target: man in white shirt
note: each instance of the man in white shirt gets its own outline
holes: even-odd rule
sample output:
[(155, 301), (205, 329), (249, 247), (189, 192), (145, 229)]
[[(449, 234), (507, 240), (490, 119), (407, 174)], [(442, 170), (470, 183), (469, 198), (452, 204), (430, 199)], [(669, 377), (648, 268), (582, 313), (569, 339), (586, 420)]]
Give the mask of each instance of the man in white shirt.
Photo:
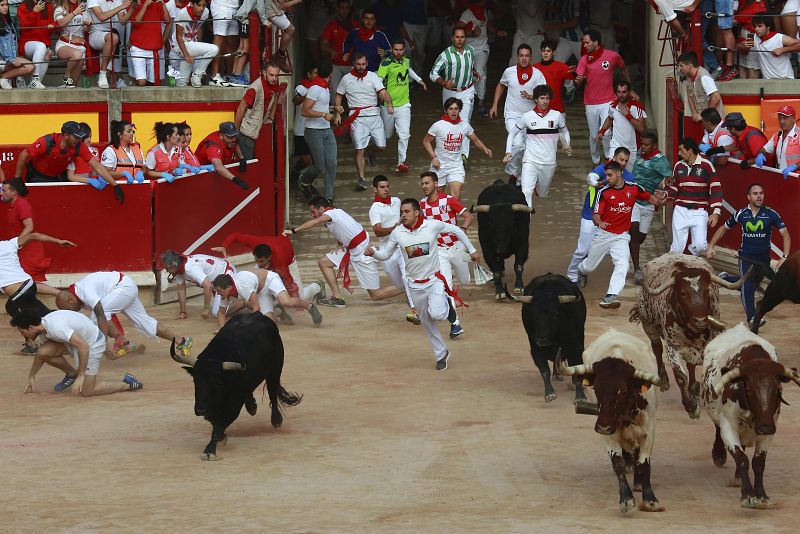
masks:
[[(489, 112), (490, 118), (495, 118), (500, 100), (507, 87), (508, 93), (505, 100), (503, 116), (507, 133), (511, 132), (515, 127), (516, 120), (534, 108), (535, 104), (532, 95), (535, 88), (540, 85), (548, 85), (541, 71), (531, 65), (532, 49), (529, 45), (523, 43), (517, 47), (517, 64), (505, 69), (495, 90), (493, 105)], [(517, 137), (517, 144), (512, 147), (512, 159), (506, 166), (505, 171), (510, 177), (511, 181), (515, 182), (521, 168), (522, 158), (525, 146), (523, 140)]]
[(474, 0), (467, 5), (467, 9), (463, 11), (455, 25), (456, 28), (463, 28), (466, 33), (466, 44), (472, 48), (474, 55), (474, 68), (478, 75), (475, 82), (475, 97), (478, 102), (478, 109), (480, 116), (486, 117), (486, 112), (483, 104), (486, 90), (487, 65), (490, 52), (488, 37), (489, 23), (489, 14), (485, 0)]
[(98, 88), (109, 89), (108, 73), (110, 61), (114, 59), (114, 72), (121, 73), (121, 58), (114, 58), (114, 52), (119, 43), (120, 35), (125, 35), (125, 28), (134, 11), (132, 8), (133, 0), (86, 0), (86, 10), (90, 15), (92, 23), (89, 28), (89, 35), (88, 44), (94, 50), (101, 52), (100, 61), (100, 71), (98, 77)]
[(677, 17), (676, 10), (688, 14), (695, 10), (702, 0), (654, 0), (655, 6), (665, 22), (667, 22), (674, 32), (681, 37), (686, 37), (686, 31), (681, 25)]
[(369, 247), (363, 253), (368, 257), (373, 256), (382, 260), (388, 259), (395, 253), (395, 249), (400, 248), (406, 263), (406, 275), (413, 302), (434, 352), (437, 370), (447, 370), (450, 355), (435, 321), (445, 320), (455, 315), (455, 309), (445, 295), (454, 296), (440, 272), (437, 241), (440, 234), (444, 232), (454, 233), (464, 245), (473, 261), (480, 261), (480, 255), (462, 230), (458, 227), (441, 221), (422, 218), (419, 202), (415, 199), (404, 199), (401, 205), (401, 226), (396, 227), (388, 237), (384, 245), (376, 250)]
[(545, 0), (518, 0), (515, 13), (516, 25), (516, 32), (513, 38), (512, 47), (512, 55), (509, 61), (509, 65), (514, 65), (518, 59), (518, 54), (515, 56), (513, 51), (518, 51), (520, 44), (528, 44), (532, 50), (532, 55), (531, 62), (536, 63), (542, 60), (540, 49), (541, 44), (545, 37), (544, 20)]
[(610, 104), (609, 113), (598, 133), (595, 141), (598, 146), (602, 143), (602, 139), (610, 129), (611, 130), (610, 153), (614, 154), (619, 147), (626, 147), (631, 155), (626, 168), (631, 173), (638, 149), (637, 134), (643, 133), (645, 129), (645, 120), (647, 116), (643, 106), (639, 101), (632, 98), (630, 83), (626, 80), (619, 80), (614, 83), (617, 99)]
[(235, 268), (225, 259), (202, 254), (183, 255), (173, 250), (167, 250), (161, 254), (160, 258), (165, 270), (169, 273), (169, 279), (177, 284), (177, 293), (180, 311), (177, 319), (184, 319), (188, 316), (186, 305), (186, 285), (187, 281), (203, 289), (204, 299), (204, 306), (201, 315), (202, 319), (208, 319), (210, 315), (216, 316), (220, 303), (219, 297), (213, 295), (212, 283), (218, 275), (236, 272)]
[(423, 139), (422, 144), (431, 159), (430, 171), (436, 173), (438, 177), (438, 186), (442, 192), (448, 183), (450, 187), (450, 194), (459, 199), (465, 179), (465, 171), (462, 156), (463, 144), (469, 139), (491, 159), (492, 151), (477, 136), (469, 123), (461, 119), (462, 100), (450, 96), (445, 102), (443, 106), (445, 113), (439, 120), (431, 126)]
[[(44, 363), (57, 368), (65, 373), (65, 378), (53, 388), (59, 393), (70, 387), (75, 395), (79, 394), (85, 397), (110, 394), (123, 391), (141, 389), (144, 384), (127, 372), (119, 382), (98, 381), (97, 376), (101, 360), (106, 349), (105, 337), (97, 326), (86, 316), (77, 312), (65, 310), (54, 311), (43, 317), (30, 310), (26, 310), (12, 320), (11, 324), (25, 336), (36, 337), (43, 334), (47, 339), (41, 346), (33, 362), (24, 393), (35, 393), (35, 377)], [(71, 363), (63, 357), (71, 354)]]
[(547, 197), (556, 167), (557, 145), (560, 138), (564, 153), (571, 156), (570, 135), (565, 123), (565, 115), (549, 107), (553, 92), (548, 85), (540, 85), (534, 89), (533, 96), (536, 105), (533, 110), (526, 113), (516, 121), (514, 129), (507, 135), (506, 152), (503, 162), (507, 163), (511, 161), (516, 136), (524, 136), (525, 149), (522, 161), (521, 188), (527, 203), (531, 208), (534, 190), (542, 197)]
[(318, 195), (312, 183), (321, 172), (325, 174), (325, 198), (332, 203), (334, 196), (334, 189), (336, 178), (338, 149), (336, 140), (330, 124), (335, 119), (335, 114), (329, 113), (330, 91), (329, 87), (331, 78), (332, 67), (330, 63), (322, 63), (317, 69), (318, 74), (311, 82), (299, 113), (305, 118), (305, 128), (304, 132), (305, 140), (311, 154), (312, 162), (301, 174), (298, 179), (298, 187), (308, 200)]
[[(391, 115), (394, 111), (392, 100), (384, 87), (383, 82), (377, 74), (367, 69), (368, 62), (366, 56), (357, 51), (354, 55), (354, 69), (343, 77), (336, 90), (335, 109), (337, 113), (334, 124), (338, 126), (337, 135), (342, 134), (345, 127), (349, 126), (355, 153), (355, 167), (358, 175), (356, 185), (358, 190), (365, 190), (368, 184), (365, 178), (365, 151), (372, 139), (374, 149), (384, 150), (386, 146), (386, 138), (383, 121), (381, 120), (378, 98), (386, 104), (386, 112)], [(346, 97), (350, 112), (349, 117), (342, 123), (341, 115), (344, 111), (342, 97)]]
[(704, 131), (702, 142), (698, 147), (701, 153), (705, 155), (711, 162), (714, 166), (724, 165), (730, 156), (730, 151), (737, 149), (736, 141), (727, 129), (724, 122), (715, 108), (707, 108), (701, 112), (701, 121)]
[(209, 12), (206, 6), (208, 0), (189, 0), (189, 4), (179, 10), (173, 22), (174, 26), (171, 41), (171, 50), (170, 54), (171, 64), (177, 64), (179, 75), (176, 81), (176, 86), (185, 86), (189, 83), (194, 87), (201, 87), (202, 79), (211, 61), (219, 54), (219, 48), (213, 44), (202, 42), (200, 38), (204, 24), (209, 17)]
[(756, 52), (760, 63), (760, 70), (764, 79), (794, 79), (794, 73), (791, 63), (791, 57), (792, 53), (800, 52), (800, 40), (782, 33), (774, 32), (773, 16), (757, 15), (752, 20), (755, 31), (752, 42), (752, 51)]
[(369, 238), (363, 227), (351, 216), (342, 209), (333, 208), (325, 198), (315, 197), (308, 202), (312, 218), (296, 227), (282, 231), (284, 236), (289, 236), (324, 224), (340, 247), (319, 258), (318, 264), (325, 280), (331, 288), (331, 297), (318, 300), (318, 304), (336, 307), (345, 307), (346, 303), (342, 297), (337, 278), (342, 277), (344, 286), (349, 292), (350, 281), (349, 267), (352, 266), (362, 288), (366, 289), (372, 300), (381, 300), (402, 294), (405, 289), (392, 286), (380, 288), (380, 275), (376, 260), (363, 254), (369, 246)]

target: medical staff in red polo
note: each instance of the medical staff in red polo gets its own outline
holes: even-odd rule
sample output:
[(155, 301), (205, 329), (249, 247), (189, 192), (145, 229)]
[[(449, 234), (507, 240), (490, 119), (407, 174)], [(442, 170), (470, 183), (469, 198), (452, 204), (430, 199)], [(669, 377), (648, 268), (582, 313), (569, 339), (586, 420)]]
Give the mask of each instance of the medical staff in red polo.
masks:
[(535, 104), (534, 109), (526, 113), (516, 120), (514, 127), (508, 134), (506, 144), (506, 153), (502, 161), (507, 163), (512, 161), (514, 146), (520, 142), (516, 138), (521, 137), (525, 148), (522, 160), (522, 172), (518, 182), (526, 199), (528, 206), (532, 207), (534, 189), (540, 197), (547, 197), (556, 168), (556, 160), (558, 141), (562, 143), (563, 151), (571, 157), (570, 133), (566, 126), (564, 114), (549, 107), (553, 93), (552, 89), (546, 85), (539, 85), (532, 91)]
[(155, 180), (163, 178), (168, 182), (173, 182), (176, 174), (175, 172), (181, 164), (181, 150), (177, 125), (173, 123), (155, 122), (153, 130), (153, 136), (158, 143), (148, 151), (145, 160), (146, 171), (145, 175), (147, 178)]
[(349, 290), (350, 282), (349, 267), (352, 267), (362, 288), (366, 289), (372, 300), (380, 300), (403, 294), (405, 289), (392, 286), (380, 288), (380, 276), (377, 260), (364, 255), (364, 251), (369, 247), (369, 238), (363, 227), (351, 216), (342, 209), (333, 208), (324, 197), (315, 197), (308, 202), (312, 219), (294, 228), (284, 230), (282, 235), (287, 236), (325, 224), (340, 247), (319, 258), (318, 264), (325, 280), (331, 288), (332, 293), (329, 298), (319, 300), (318, 304), (336, 307), (345, 307), (346, 303), (342, 297), (337, 278), (342, 276), (344, 288)]
[(638, 149), (638, 136), (645, 131), (645, 121), (647, 117), (643, 104), (631, 96), (631, 84), (625, 80), (617, 80), (615, 84), (615, 92), (617, 99), (610, 104), (609, 113), (597, 135), (595, 143), (600, 145), (610, 129), (609, 154), (613, 154), (620, 146), (628, 149), (631, 156), (626, 167), (628, 171), (632, 172)]
[[(442, 192), (445, 186), (449, 185), (449, 193), (454, 197), (459, 198), (465, 179), (465, 171), (462, 151), (464, 143), (470, 140), (491, 159), (492, 151), (478, 138), (470, 124), (461, 118), (462, 101), (452, 96), (444, 101), (444, 115), (430, 127), (423, 139), (422, 144), (431, 159), (430, 171), (435, 173), (438, 178), (438, 186)], [(435, 149), (433, 144), (435, 140)]]
[(226, 166), (239, 160), (239, 172), (246, 172), (247, 164), (240, 152), (237, 141), (239, 134), (233, 122), (228, 121), (220, 124), (218, 132), (212, 132), (199, 143), (195, 154), (201, 165), (202, 170), (215, 171), (218, 175), (230, 180), (239, 187), (246, 190), (250, 187), (243, 179), (233, 174)]
[(736, 150), (736, 143), (733, 137), (727, 129), (718, 111), (713, 108), (707, 108), (701, 112), (701, 123), (705, 132), (702, 138), (702, 142), (698, 146), (701, 153), (715, 165), (725, 165), (732, 152)]
[(397, 226), (388, 237), (384, 245), (378, 249), (366, 248), (365, 256), (386, 260), (394, 254), (396, 248), (400, 248), (404, 257), (406, 268), (406, 276), (414, 304), (427, 337), (433, 348), (437, 370), (445, 370), (448, 366), (450, 354), (435, 321), (451, 319), (455, 316), (455, 308), (447, 296), (454, 296), (440, 271), (438, 237), (443, 233), (453, 233), (464, 244), (472, 260), (476, 262), (480, 261), (480, 255), (461, 228), (438, 220), (425, 219), (421, 214), (419, 202), (414, 198), (404, 199), (401, 205), (401, 226)]
[(116, 271), (91, 273), (70, 286), (68, 290), (60, 291), (56, 298), (56, 305), (60, 309), (79, 311), (83, 308), (90, 310), (93, 319), (106, 337), (114, 339), (114, 350), (124, 350), (128, 343), (124, 336), (112, 320), (112, 315), (122, 313), (133, 323), (137, 330), (150, 337), (157, 337), (178, 343), (176, 349), (188, 356), (193, 338), (179, 337), (148, 314), (138, 296), (138, 288), (135, 282), (128, 276)]
[(779, 129), (759, 152), (755, 160), (756, 167), (762, 167), (766, 160), (767, 154), (775, 154), (778, 166), (786, 180), (790, 172), (796, 172), (800, 163), (800, 130), (796, 124), (796, 112), (794, 107), (790, 105), (784, 105), (779, 108), (777, 114)]
[(219, 275), (232, 273), (237, 271), (227, 260), (208, 255), (200, 254), (183, 255), (173, 250), (167, 250), (162, 253), (160, 257), (162, 265), (169, 274), (169, 279), (177, 284), (177, 292), (180, 310), (178, 319), (184, 319), (188, 316), (186, 304), (186, 281), (203, 288), (204, 300), (204, 306), (201, 315), (202, 319), (208, 319), (210, 315), (216, 316), (221, 300), (213, 295), (212, 281)]
[(629, 242), (630, 238), (629, 231), (633, 207), (637, 200), (649, 201), (657, 206), (662, 205), (661, 194), (652, 195), (636, 184), (625, 181), (622, 177), (623, 167), (614, 160), (606, 164), (605, 175), (607, 185), (599, 191), (594, 211), (593, 220), (597, 227), (588, 255), (578, 266), (579, 273), (583, 276), (595, 270), (606, 255), (611, 255), (614, 266), (607, 293), (599, 304), (602, 309), (618, 309), (622, 303), (616, 298), (624, 287), (630, 259)]

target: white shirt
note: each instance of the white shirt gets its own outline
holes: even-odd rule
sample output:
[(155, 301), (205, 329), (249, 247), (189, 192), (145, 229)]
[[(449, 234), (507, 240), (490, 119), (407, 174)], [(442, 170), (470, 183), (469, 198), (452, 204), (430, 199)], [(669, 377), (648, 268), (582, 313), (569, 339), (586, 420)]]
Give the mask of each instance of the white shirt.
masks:
[(258, 290), (259, 281), (258, 277), (255, 273), (247, 271), (242, 271), (235, 273), (231, 273), (230, 275), (233, 280), (235, 289), (237, 294), (236, 296), (231, 295), (220, 304), (224, 307), (230, 307), (232, 301), (238, 298), (248, 301), (251, 295)]
[(765, 152), (772, 154), (775, 153), (779, 169), (782, 170), (788, 166), (786, 158), (786, 150), (790, 143), (797, 143), (800, 135), (800, 129), (796, 124), (789, 133), (784, 135), (782, 131), (780, 130), (768, 140), (764, 147)]
[(194, 254), (187, 256), (184, 266), (184, 272), (175, 276), (173, 280), (177, 283), (185, 283), (187, 280), (199, 286), (206, 280), (213, 281), (216, 277), (225, 273), (232, 269), (228, 261), (212, 256), (200, 254)]
[(526, 36), (532, 37), (537, 34), (544, 34), (544, 10), (545, 4), (544, 0), (519, 0), (517, 3), (517, 8), (515, 12), (517, 25), (517, 32)]
[[(735, 144), (733, 137), (730, 135), (724, 127), (724, 123), (720, 122), (711, 133), (705, 131), (701, 142), (712, 145), (712, 147), (723, 147), (733, 145)], [(729, 152), (723, 152), (725, 153), (718, 154), (717, 157), (724, 156), (729, 156)]]
[[(92, 23), (90, 27), (90, 33), (107, 33), (111, 30), (112, 20), (113, 22), (113, 27), (119, 31), (123, 29), (127, 23), (120, 23), (118, 18), (120, 14), (124, 14), (125, 10), (120, 11), (110, 20), (102, 21), (92, 12), (92, 8), (98, 8), (102, 12), (112, 11), (123, 4), (123, 0), (87, 0), (86, 11), (90, 16)], [(124, 34), (124, 32), (119, 33)]]
[(4, 288), (10, 285), (27, 281), (32, 277), (24, 272), (20, 264), (18, 254), (19, 246), (17, 237), (8, 240), (0, 241), (0, 288)]
[(676, 11), (681, 11), (693, 4), (693, 0), (654, 0), (664, 21), (669, 22), (677, 17)]
[[(332, 221), (324, 223), (335, 239), (346, 248), (352, 239), (364, 231), (364, 228), (347, 213), (341, 209), (336, 208), (327, 210), (323, 213), (330, 217)], [(368, 238), (351, 250), (351, 256), (361, 254), (366, 250), (369, 245), (369, 238)]]
[[(303, 136), (305, 127), (306, 118), (300, 113), (303, 105), (302, 99), (301, 102), (295, 106), (295, 112), (293, 130), (293, 134), (296, 136)], [(299, 84), (295, 89), (295, 95), (305, 97), (308, 92), (308, 88), (301, 84)]]
[(558, 147), (559, 136), (563, 136), (565, 145), (570, 144), (570, 136), (565, 124), (565, 116), (560, 112), (550, 108), (545, 114), (541, 115), (534, 110), (525, 114), (516, 121), (516, 128), (507, 135), (506, 153), (511, 152), (515, 137), (522, 135), (525, 136), (525, 151), (523, 157), (523, 162), (530, 162), (540, 164), (555, 164)]
[[(610, 105), (610, 112), (613, 122), (611, 134), (611, 146), (615, 149), (618, 147), (625, 147), (629, 149), (633, 156), (638, 149), (636, 130), (631, 122), (624, 114), (619, 111), (617, 107), (619, 103), (616, 101)], [(632, 99), (628, 101), (627, 106), (632, 117), (636, 119), (646, 119), (647, 115), (644, 109), (640, 103)]]
[[(110, 145), (104, 149), (100, 159), (102, 165), (111, 170), (115, 170), (117, 166), (118, 162), (116, 151), (113, 145)], [(131, 147), (124, 147), (120, 147), (128, 157), (129, 161), (134, 162), (136, 161), (135, 153)]]
[[(466, 9), (461, 15), (459, 21), (468, 25), (471, 23), (470, 29), (466, 31), (466, 44), (473, 47), (477, 51), (484, 51), (489, 52), (489, 48), (487, 31), (488, 13), (486, 9), (484, 21), (479, 20), (470, 9)], [(472, 36), (472, 32), (476, 29), (480, 29), (480, 34), (477, 36)]]
[(388, 237), (384, 245), (374, 253), (374, 257), (384, 261), (393, 255), (397, 246), (401, 249), (405, 262), (405, 270), (407, 279), (412, 283), (425, 284), (429, 282), (416, 282), (425, 279), (432, 279), (440, 269), (437, 239), (441, 233), (454, 233), (465, 246), (469, 254), (473, 254), (476, 250), (463, 230), (457, 226), (437, 220), (427, 219), (417, 228), (411, 231), (403, 225), (396, 227)]
[(176, 15), (174, 20), (175, 24), (171, 38), (171, 48), (180, 55), (181, 51), (177, 41), (177, 26), (180, 25), (183, 29), (183, 40), (186, 42), (193, 42), (197, 41), (199, 34), (204, 22), (209, 18), (209, 11), (207, 7), (196, 21), (189, 12), (191, 8), (192, 4), (188, 4), (187, 6), (179, 10)]
[(430, 127), (427, 133), (435, 138), (435, 148), (434, 153), (439, 160), (441, 165), (440, 169), (459, 167), (463, 165), (461, 158), (461, 148), (465, 139), (475, 131), (470, 124), (462, 119), (456, 125), (446, 120), (439, 120)]
[(754, 45), (752, 50), (756, 52), (760, 64), (763, 79), (794, 79), (794, 73), (791, 64), (791, 53), (786, 53), (776, 57), (771, 52), (784, 46), (783, 41), (784, 34), (778, 33), (767, 40), (763, 41), (757, 35), (753, 34)]
[(348, 105), (352, 115), (354, 108), (361, 108), (372, 106), (367, 109), (363, 109), (359, 115), (361, 117), (379, 115), (378, 100), (378, 92), (384, 89), (383, 81), (379, 78), (375, 72), (367, 71), (366, 75), (362, 78), (358, 78), (351, 73), (347, 73), (341, 80), (336, 90), (337, 94), (346, 96)]
[[(329, 89), (316, 85), (312, 85), (307, 91), (306, 98), (315, 102), (311, 108), (311, 111), (328, 113), (330, 105), (330, 94)], [(318, 129), (330, 129), (330, 122), (321, 117), (303, 117), (305, 124), (305, 128)]]
[(173, 20), (175, 19), (180, 8), (177, 7), (176, 4), (175, 0), (169, 0), (165, 5), (170, 16)]
[(101, 300), (113, 289), (118, 285), (122, 278), (122, 274), (116, 271), (109, 272), (98, 272), (92, 273), (77, 281), (74, 285), (75, 294), (87, 308), (93, 311), (96, 304)]
[[(156, 165), (156, 159), (155, 152), (159, 150), (167, 154), (167, 152), (163, 144), (164, 143), (160, 143), (148, 151), (145, 157), (145, 164), (148, 169), (154, 170)], [(181, 149), (179, 145), (173, 146), (168, 155), (171, 162), (173, 156), (176, 152), (180, 153)]]
[[(398, 224), (400, 219), (400, 212), (401, 200), (397, 197), (391, 197), (390, 204), (385, 204), (381, 202), (374, 202), (369, 211), (369, 216), (370, 224), (373, 228), (376, 224), (380, 224), (383, 229), (388, 229)], [(388, 236), (378, 237), (379, 245), (384, 245)]]
[[(63, 37), (69, 40), (74, 40), (77, 38), (84, 39), (84, 21), (86, 20), (91, 21), (92, 19), (88, 11), (76, 16), (70, 20), (71, 21), (60, 28), (59, 38)], [(74, 7), (66, 9), (62, 7), (55, 7), (53, 15), (53, 19), (57, 22), (62, 18), (70, 15)]]
[(526, 99), (521, 96), (522, 90), (532, 95), (533, 89), (539, 85), (547, 85), (545, 78), (541, 71), (533, 66), (530, 78), (520, 83), (520, 77), (518, 74), (518, 67), (517, 65), (506, 68), (502, 75), (499, 83), (508, 88), (504, 108), (504, 118), (518, 118), (534, 108), (535, 102), (530, 99)]
[(90, 348), (98, 339), (102, 339), (102, 334), (97, 325), (88, 317), (81, 313), (69, 310), (57, 310), (51, 312), (42, 318), (42, 325), (45, 330), (45, 334), (48, 339), (73, 346), (70, 340), (75, 333), (88, 344)]

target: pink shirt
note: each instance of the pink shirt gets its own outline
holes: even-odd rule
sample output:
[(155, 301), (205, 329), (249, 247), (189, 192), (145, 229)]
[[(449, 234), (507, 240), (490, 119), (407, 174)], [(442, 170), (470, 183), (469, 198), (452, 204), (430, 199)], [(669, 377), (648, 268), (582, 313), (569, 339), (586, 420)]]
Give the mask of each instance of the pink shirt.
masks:
[(586, 54), (580, 58), (576, 71), (577, 75), (586, 77), (584, 88), (584, 105), (590, 105), (610, 103), (616, 99), (613, 84), (615, 67), (624, 67), (625, 63), (617, 52), (604, 49), (599, 58), (590, 63)]

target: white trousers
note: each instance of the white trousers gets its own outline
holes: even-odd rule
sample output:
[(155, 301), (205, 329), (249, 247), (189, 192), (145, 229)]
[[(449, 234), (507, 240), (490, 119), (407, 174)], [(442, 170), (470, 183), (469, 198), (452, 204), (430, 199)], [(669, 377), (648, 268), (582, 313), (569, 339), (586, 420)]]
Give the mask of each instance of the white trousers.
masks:
[(542, 164), (531, 162), (523, 162), (521, 176), (521, 189), (526, 199), (528, 206), (532, 207), (533, 193), (535, 189), (540, 197), (548, 197), (549, 191), (556, 168), (556, 164)]
[(581, 56), (581, 41), (572, 41), (563, 37), (560, 37), (558, 42), (557, 49), (554, 55), (554, 60), (564, 63), (572, 56), (579, 60)]
[(398, 107), (394, 107), (394, 114), (389, 114), (385, 105), (380, 107), (381, 117), (383, 121), (386, 139), (390, 139), (396, 129), (398, 136), (398, 143), (397, 147), (398, 153), (398, 164), (406, 162), (408, 144), (410, 137), (411, 107), (409, 102)]
[(474, 88), (476, 97), (482, 102), (484, 100), (486, 91), (487, 65), (489, 57), (489, 50), (487, 49), (474, 50), (474, 68), (480, 75), (480, 80), (475, 82)]
[(672, 219), (672, 232), (673, 240), (669, 251), (683, 253), (686, 247), (689, 234), (691, 234), (691, 243), (689, 246), (689, 252), (696, 256), (701, 255), (707, 248), (708, 213), (703, 208), (691, 210), (682, 206), (675, 206)]
[(630, 253), (629, 246), (630, 236), (627, 232), (616, 234), (598, 228), (592, 240), (588, 256), (579, 264), (578, 269), (581, 274), (587, 274), (595, 270), (606, 255), (611, 256), (614, 267), (609, 284), (607, 294), (618, 295), (624, 287), (626, 277), (629, 267)]
[(156, 319), (148, 315), (144, 306), (138, 297), (138, 288), (131, 278), (125, 275), (119, 283), (100, 300), (107, 320), (110, 320), (112, 314), (122, 313), (132, 322), (136, 329), (148, 336), (155, 337), (158, 323)]
[[(513, 145), (511, 150), (512, 158), (505, 168), (505, 173), (509, 175), (519, 177), (520, 175), (522, 164), (522, 159), (525, 149), (524, 137), (516, 136), (514, 139), (515, 144)], [(510, 133), (516, 129), (517, 116), (507, 117), (504, 117), (505, 126), (507, 133)]]
[[(459, 241), (451, 247), (447, 247), (439, 246), (438, 251), (440, 266), (440, 271), (451, 290), (454, 289), (453, 275), (454, 271), (461, 286), (469, 284), (471, 279), (470, 275), (469, 266), (470, 259), (463, 244)], [(455, 310), (456, 304), (454, 297), (447, 296)], [(458, 324), (459, 321), (457, 317), (453, 324)]]
[(404, 258), (398, 247), (392, 256), (387, 260), (381, 262), (384, 271), (392, 282), (395, 287), (399, 288), (404, 287), (408, 301), (410, 307), (413, 307), (411, 296), (405, 271)]
[[(446, 101), (448, 98), (453, 97), (460, 99), (462, 102), (462, 107), (460, 115), (460, 119), (470, 124), (474, 104), (475, 90), (473, 86), (461, 91), (453, 91), (446, 89), (442, 89), (442, 102)], [(462, 154), (469, 158), (470, 146), (470, 140), (465, 137), (462, 144)]]
[(289, 273), (299, 289), (298, 294), (299, 298), (307, 302), (312, 302), (314, 298), (322, 289), (318, 282), (313, 282), (310, 284), (304, 286), (302, 282), (300, 271), (297, 261), (295, 260), (289, 264)]
[(447, 347), (441, 334), (437, 322), (447, 319), (449, 311), (448, 301), (445, 294), (443, 283), (437, 277), (423, 285), (410, 283), (411, 298), (423, 328), (433, 350), (436, 362), (447, 355)]
[(25, 43), (24, 49), (25, 57), (35, 63), (34, 67), (35, 67), (34, 73), (42, 83), (49, 67), (49, 63), (46, 59), (49, 51), (48, 47), (45, 43), (38, 41), (29, 41)]
[[(135, 80), (146, 80), (151, 83), (155, 83), (155, 62), (154, 51), (141, 49), (133, 45), (129, 46), (129, 70)], [(162, 53), (159, 49), (158, 60), (159, 79), (163, 80), (165, 75), (166, 67)]]
[[(403, 24), (410, 38), (414, 41), (415, 49), (410, 52), (412, 67), (416, 72), (422, 72), (425, 64), (425, 55), (428, 37), (428, 24), (419, 25), (411, 24), (404, 22)], [(409, 44), (407, 50), (412, 50)]]
[(578, 266), (588, 255), (597, 227), (592, 220), (581, 218), (580, 229), (577, 244), (567, 271), (567, 278), (574, 282), (578, 282), (579, 278)]
[(208, 67), (214, 57), (218, 54), (219, 50), (217, 46), (212, 44), (200, 42), (184, 42), (188, 53), (194, 57), (194, 63), (189, 63), (184, 60), (181, 54), (174, 50), (170, 53), (170, 57), (180, 60), (179, 66), (180, 76), (176, 83), (177, 86), (186, 86), (192, 75), (200, 75), (205, 74)]
[(609, 114), (610, 107), (610, 103), (601, 104), (586, 105), (585, 110), (589, 132), (589, 142), (592, 161), (594, 165), (598, 165), (602, 160), (610, 159), (610, 140), (611, 136), (607, 135), (602, 138), (602, 148), (594, 141), (603, 123)]
[[(509, 60), (509, 66), (517, 65), (518, 61), (517, 49), (519, 45), (524, 43), (530, 45), (532, 49), (532, 53), (531, 64), (539, 63), (542, 59), (541, 52), (541, 44), (544, 39), (543, 34), (536, 34), (532, 36), (525, 34), (518, 29), (514, 36), (511, 51), (511, 56)], [(553, 88), (554, 92), (557, 89)]]

